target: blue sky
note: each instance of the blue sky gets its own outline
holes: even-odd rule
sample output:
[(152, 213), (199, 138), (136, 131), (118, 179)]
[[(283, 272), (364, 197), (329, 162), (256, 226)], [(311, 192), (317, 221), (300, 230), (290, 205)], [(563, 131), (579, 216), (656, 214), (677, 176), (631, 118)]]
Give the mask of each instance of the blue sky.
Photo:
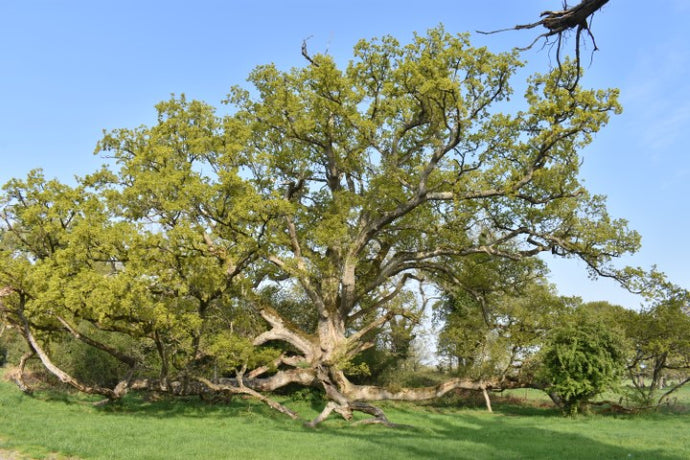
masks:
[[(136, 126), (155, 122), (154, 104), (176, 92), (217, 105), (233, 84), (243, 84), (253, 66), (273, 62), (283, 69), (304, 64), (299, 47), (306, 37), (313, 53), (327, 51), (344, 63), (358, 39), (391, 34), (406, 43), (415, 31), (422, 32), (441, 23), (451, 32), (490, 30), (534, 21), (542, 10), (561, 8), (561, 0), (399, 1), (236, 1), (51, 1), (3, 0), (0, 4), (0, 183), (25, 175), (31, 168), (43, 168), (47, 176), (67, 181), (94, 170), (103, 161), (91, 153), (103, 130)], [(646, 266), (656, 264), (674, 282), (690, 288), (690, 158), (686, 139), (690, 126), (690, 0), (660, 0), (652, 5), (641, 0), (611, 0), (594, 19), (594, 31), (599, 48), (581, 83), (593, 88), (620, 87), (624, 113), (614, 118), (585, 151), (582, 177), (591, 192), (607, 195), (611, 215), (627, 219), (643, 236), (643, 250), (619, 263)], [(608, 280), (588, 281), (583, 264), (571, 260), (552, 264), (552, 278), (563, 295), (579, 295), (586, 300), (606, 300), (634, 308), (641, 302)], [(472, 34), (473, 43), (499, 51), (529, 44), (538, 31), (515, 31), (489, 36)], [(546, 71), (555, 59), (554, 53), (536, 46), (522, 56), (529, 61), (522, 75)], [(582, 55), (589, 60), (590, 44)]]

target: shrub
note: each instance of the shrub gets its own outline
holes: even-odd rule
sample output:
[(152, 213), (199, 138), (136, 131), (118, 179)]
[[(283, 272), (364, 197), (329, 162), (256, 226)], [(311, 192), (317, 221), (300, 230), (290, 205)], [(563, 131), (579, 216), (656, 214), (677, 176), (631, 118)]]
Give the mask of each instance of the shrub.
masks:
[(619, 384), (624, 368), (624, 351), (622, 335), (616, 330), (607, 327), (603, 324), (581, 317), (570, 323), (552, 330), (542, 353), (542, 361), (541, 375), (547, 386), (547, 391), (554, 393), (561, 399), (563, 412), (573, 416), (591, 399), (607, 389), (615, 387)]

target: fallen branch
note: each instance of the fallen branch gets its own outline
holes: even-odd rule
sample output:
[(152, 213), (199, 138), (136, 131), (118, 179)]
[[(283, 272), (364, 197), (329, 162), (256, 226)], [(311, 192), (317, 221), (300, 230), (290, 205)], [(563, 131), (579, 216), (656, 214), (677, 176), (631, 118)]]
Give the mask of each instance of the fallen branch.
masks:
[(610, 401), (597, 401), (595, 402), (588, 402), (587, 404), (591, 406), (608, 406), (608, 409), (605, 409), (605, 412), (624, 413), (630, 414), (635, 413), (641, 410), (650, 408), (651, 407), (628, 408), (617, 403)]
[(201, 383), (211, 390), (219, 393), (240, 394), (246, 394), (262, 402), (275, 410), (288, 416), (294, 420), (298, 418), (297, 413), (279, 403), (244, 385), (241, 377), (238, 378), (239, 385), (235, 386), (215, 384), (206, 378), (200, 377), (191, 377), (195, 380)]
[(22, 334), (33, 351), (38, 357), (46, 369), (54, 375), (62, 382), (70, 385), (82, 392), (88, 394), (99, 394), (111, 399), (116, 399), (122, 396), (122, 394), (116, 394), (114, 390), (96, 385), (91, 386), (83, 383), (64, 371), (54, 364), (48, 355), (38, 342), (31, 331), (29, 323), (22, 313), (17, 312), (22, 322)]

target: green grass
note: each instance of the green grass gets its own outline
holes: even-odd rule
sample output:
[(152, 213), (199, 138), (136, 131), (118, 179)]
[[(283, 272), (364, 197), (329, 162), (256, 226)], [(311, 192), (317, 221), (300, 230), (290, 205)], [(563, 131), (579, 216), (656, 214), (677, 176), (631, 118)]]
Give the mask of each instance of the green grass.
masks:
[[(21, 393), (11, 384), (0, 381), (0, 449), (18, 451), (31, 458), (40, 458), (56, 454), (87, 459), (197, 459), (231, 458), (252, 459), (409, 459), (413, 458), (456, 459), (654, 459), (666, 460), (690, 458), (690, 414), (650, 414), (642, 416), (596, 415), (571, 419), (563, 418), (555, 410), (536, 404), (519, 404), (521, 395), (530, 398), (527, 392), (512, 394), (510, 400), (496, 401), (494, 415), (479, 408), (458, 408), (442, 402), (434, 405), (388, 404), (384, 406), (391, 421), (413, 427), (394, 429), (377, 426), (353, 426), (333, 416), (317, 429), (309, 429), (253, 401), (237, 399), (227, 404), (213, 405), (197, 400), (147, 402), (136, 396), (128, 397), (123, 403), (108, 407), (94, 408), (84, 396), (39, 392), (32, 398)], [(320, 407), (307, 401), (285, 401), (307, 419), (314, 417)]]

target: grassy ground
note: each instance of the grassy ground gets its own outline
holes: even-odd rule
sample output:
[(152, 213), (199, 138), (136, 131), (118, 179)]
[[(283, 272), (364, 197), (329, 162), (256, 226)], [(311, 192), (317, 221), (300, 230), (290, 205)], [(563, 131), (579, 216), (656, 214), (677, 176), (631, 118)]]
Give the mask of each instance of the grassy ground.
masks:
[[(148, 402), (132, 396), (122, 403), (111, 407), (93, 407), (85, 397), (42, 392), (30, 397), (19, 392), (12, 384), (0, 381), (0, 458), (20, 452), (26, 458), (141, 459), (201, 459), (224, 458), (259, 459), (396, 459), (426, 458), (445, 459), (656, 459), (665, 460), (690, 458), (690, 414), (681, 412), (638, 416), (597, 415), (568, 419), (534, 401), (528, 392), (516, 392), (503, 401), (495, 401), (495, 414), (490, 414), (480, 408), (459, 408), (448, 402), (432, 405), (391, 404), (384, 406), (391, 420), (411, 427), (394, 429), (377, 426), (354, 426), (332, 417), (317, 429), (309, 429), (253, 401), (238, 399), (227, 404), (213, 405), (196, 400)], [(316, 415), (321, 405), (307, 401), (286, 401), (306, 419)], [(521, 403), (520, 398), (527, 398), (530, 404)]]

